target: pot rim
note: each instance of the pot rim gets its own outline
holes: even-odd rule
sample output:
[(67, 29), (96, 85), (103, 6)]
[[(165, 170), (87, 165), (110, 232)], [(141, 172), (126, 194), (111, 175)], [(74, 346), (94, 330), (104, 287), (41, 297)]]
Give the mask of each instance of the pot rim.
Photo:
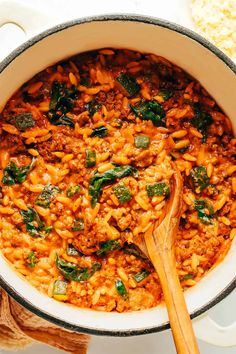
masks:
[[(26, 50), (47, 37), (56, 33), (77, 25), (93, 22), (122, 21), (139, 22), (154, 25), (172, 30), (173, 31), (181, 34), (197, 42), (213, 53), (229, 67), (234, 74), (236, 74), (236, 65), (229, 57), (207, 40), (195, 32), (178, 24), (162, 19), (160, 19), (155, 17), (132, 14), (105, 14), (107, 15), (90, 16), (67, 21), (43, 31), (39, 34), (28, 40), (11, 52), (0, 64), (0, 73), (4, 71), (7, 66)], [(69, 330), (87, 334), (95, 335), (108, 336), (125, 337), (145, 334), (159, 332), (164, 330), (170, 328), (169, 322), (146, 329), (132, 330), (107, 330), (93, 329), (88, 327), (75, 325), (62, 320), (40, 309), (25, 298), (11, 286), (7, 284), (0, 274), (0, 286), (15, 300), (21, 305), (36, 315), (54, 324), (65, 328)], [(236, 287), (236, 275), (233, 280), (215, 297), (203, 306), (194, 311), (190, 316), (192, 319), (198, 316), (213, 307), (231, 293)]]

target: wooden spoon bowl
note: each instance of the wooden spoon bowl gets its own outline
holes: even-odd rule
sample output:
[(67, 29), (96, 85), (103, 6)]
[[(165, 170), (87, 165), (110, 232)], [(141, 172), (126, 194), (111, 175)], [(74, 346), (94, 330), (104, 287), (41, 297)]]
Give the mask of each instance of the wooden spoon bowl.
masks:
[(171, 180), (171, 194), (164, 211), (161, 220), (146, 232), (143, 237), (139, 237), (134, 240), (135, 245), (139, 247), (142, 252), (150, 259), (158, 275), (161, 284), (168, 313), (177, 353), (182, 354), (194, 354), (199, 353), (197, 343), (190, 318), (185, 301), (184, 295), (179, 280), (176, 268), (176, 264), (174, 248), (175, 239), (181, 214), (183, 182), (182, 177), (180, 173), (173, 163), (173, 166), (175, 171)]

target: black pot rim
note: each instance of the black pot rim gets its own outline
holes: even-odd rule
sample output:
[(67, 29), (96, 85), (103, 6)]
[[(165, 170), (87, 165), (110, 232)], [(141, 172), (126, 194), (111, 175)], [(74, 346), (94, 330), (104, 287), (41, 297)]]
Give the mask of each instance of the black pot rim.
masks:
[[(236, 74), (236, 65), (231, 59), (207, 40), (196, 33), (178, 24), (154, 17), (131, 14), (108, 14), (96, 16), (86, 17), (69, 21), (55, 26), (35, 36), (24, 43), (10, 53), (0, 64), (0, 73), (4, 71), (6, 67), (22, 53), (35, 44), (47, 37), (56, 33), (77, 25), (99, 21), (124, 21), (139, 22), (152, 25), (156, 25), (160, 27), (166, 28), (179, 33), (197, 42), (206, 48), (214, 54), (221, 60)], [(171, 327), (168, 322), (160, 326), (156, 326), (145, 329), (121, 330), (123, 331), (97, 329), (85, 327), (81, 327), (62, 320), (43, 311), (26, 299), (6, 282), (0, 274), (0, 285), (13, 299), (36, 315), (54, 324), (69, 330), (92, 335), (111, 336), (123, 337), (148, 334), (162, 331)], [(232, 292), (236, 287), (236, 275), (235, 278), (214, 298), (203, 306), (192, 313), (190, 318), (194, 318), (205, 312), (217, 304)]]

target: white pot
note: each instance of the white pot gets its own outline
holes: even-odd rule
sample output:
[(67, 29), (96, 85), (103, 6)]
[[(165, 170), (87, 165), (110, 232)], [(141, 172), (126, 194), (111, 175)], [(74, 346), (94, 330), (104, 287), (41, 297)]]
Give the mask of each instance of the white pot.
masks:
[[(0, 104), (1, 108), (19, 86), (36, 74), (50, 65), (80, 52), (105, 47), (127, 48), (163, 56), (182, 68), (198, 80), (213, 97), (230, 118), (236, 128), (236, 66), (229, 58), (208, 42), (191, 31), (172, 23), (152, 18), (128, 15), (106, 15), (97, 17), (76, 20), (59, 25), (36, 36), (12, 52), (0, 65)], [(3, 257), (0, 257), (0, 285), (17, 301), (36, 314), (54, 323), (76, 331), (104, 335), (127, 336), (160, 331), (169, 327), (167, 312), (164, 305), (148, 310), (129, 313), (107, 313), (81, 309), (56, 301), (40, 293), (16, 273)], [(189, 312), (193, 318), (203, 313), (228, 295), (236, 286), (236, 242), (233, 242), (232, 247), (222, 263), (217, 266), (194, 287), (186, 292), (186, 300)], [(195, 331), (200, 338), (214, 344), (223, 345), (236, 345), (236, 325), (225, 328), (220, 327), (207, 317), (203, 317), (195, 323)], [(19, 10), (14, 12), (18, 16), (17, 21), (23, 28), (34, 20), (32, 13), (25, 8), (23, 12)], [(10, 19), (0, 11), (0, 25)]]

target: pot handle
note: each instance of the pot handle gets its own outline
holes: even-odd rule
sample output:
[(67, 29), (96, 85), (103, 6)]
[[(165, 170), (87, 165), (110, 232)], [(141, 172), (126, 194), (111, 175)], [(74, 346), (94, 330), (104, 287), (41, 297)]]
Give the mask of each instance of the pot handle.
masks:
[(59, 22), (57, 18), (39, 10), (34, 8), (30, 5), (26, 5), (18, 0), (5, 0), (0, 2), (0, 26), (3, 26), (4, 24), (11, 23), (15, 24), (21, 28), (25, 33), (27, 37), (29, 37), (44, 29), (54, 24)]
[(195, 333), (198, 339), (202, 340), (210, 344), (222, 347), (227, 347), (236, 346), (236, 322), (228, 326), (221, 326), (214, 321), (209, 315), (205, 314), (196, 319), (193, 323)]

